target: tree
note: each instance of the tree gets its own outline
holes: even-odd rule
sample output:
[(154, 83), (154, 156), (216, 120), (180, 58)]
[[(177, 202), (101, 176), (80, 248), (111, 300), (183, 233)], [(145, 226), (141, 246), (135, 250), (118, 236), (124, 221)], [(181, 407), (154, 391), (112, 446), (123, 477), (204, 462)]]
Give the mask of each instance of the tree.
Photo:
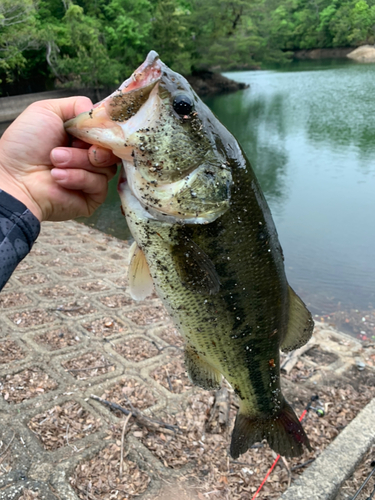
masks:
[(175, 0), (158, 0), (155, 6), (151, 26), (151, 47), (158, 52), (163, 62), (178, 72), (189, 74), (191, 71), (192, 60), (191, 55), (191, 37), (189, 31), (189, 21), (190, 11)]
[(7, 81), (12, 81), (16, 76), (17, 71), (27, 64), (27, 60), (24, 55), (26, 50), (33, 48), (37, 48), (39, 45), (38, 36), (35, 27), (35, 6), (33, 0), (0, 0), (0, 71), (5, 77)]
[(61, 55), (57, 53), (58, 48), (57, 44), (50, 49), (54, 56), (54, 64), (51, 63), (56, 74), (60, 79), (65, 78), (65, 82), (69, 81), (74, 85), (92, 85), (98, 90), (101, 86), (119, 83), (120, 67), (118, 61), (110, 58), (106, 43), (105, 37), (103, 36), (101, 24), (99, 20), (84, 14), (83, 8), (70, 2), (63, 19), (66, 27), (66, 36), (63, 47), (64, 51)]

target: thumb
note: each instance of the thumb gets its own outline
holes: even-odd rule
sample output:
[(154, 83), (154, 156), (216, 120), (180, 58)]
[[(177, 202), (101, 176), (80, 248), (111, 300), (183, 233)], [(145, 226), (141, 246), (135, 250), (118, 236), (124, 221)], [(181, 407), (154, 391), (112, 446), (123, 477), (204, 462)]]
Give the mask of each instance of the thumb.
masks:
[(38, 102), (38, 105), (43, 108), (48, 109), (52, 111), (61, 118), (64, 122), (76, 116), (81, 113), (89, 110), (93, 107), (93, 103), (88, 97), (82, 96), (75, 96), (73, 97), (64, 98), (58, 99), (53, 99), (41, 101)]

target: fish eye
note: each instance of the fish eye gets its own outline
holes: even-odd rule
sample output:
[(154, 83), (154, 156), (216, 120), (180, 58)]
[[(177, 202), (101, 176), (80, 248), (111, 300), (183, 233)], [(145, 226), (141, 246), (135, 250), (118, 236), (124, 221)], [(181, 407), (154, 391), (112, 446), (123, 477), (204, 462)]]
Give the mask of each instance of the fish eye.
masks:
[(177, 96), (176, 96), (173, 101), (173, 107), (176, 112), (180, 115), (186, 115), (190, 113), (193, 108), (193, 102), (192, 100), (189, 96), (181, 94)]

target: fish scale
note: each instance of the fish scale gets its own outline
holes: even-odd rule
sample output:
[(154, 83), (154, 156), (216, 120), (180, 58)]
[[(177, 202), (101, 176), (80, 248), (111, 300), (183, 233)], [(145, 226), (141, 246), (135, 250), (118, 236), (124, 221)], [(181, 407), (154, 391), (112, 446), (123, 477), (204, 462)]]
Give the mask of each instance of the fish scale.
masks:
[[(235, 459), (255, 442), (265, 439), (276, 452), (286, 456), (300, 456), (304, 445), (310, 448), (308, 439), (294, 412), (283, 396), (280, 387), (280, 347), (287, 352), (309, 341), (313, 328), (313, 321), (304, 304), (289, 286), (285, 275), (282, 251), (270, 211), (249, 162), (237, 142), (196, 95), (186, 80), (163, 64), (155, 52), (150, 52), (145, 62), (119, 89), (88, 113), (80, 115), (66, 124), (67, 131), (78, 137), (110, 148), (124, 160), (118, 188), (127, 222), (136, 243), (132, 246), (129, 273), (130, 292), (135, 299), (142, 299), (151, 293), (153, 284), (185, 340), (185, 364), (192, 383), (207, 389), (218, 389), (223, 375), (239, 397), (239, 408), (233, 431), (230, 452)], [(134, 114), (120, 108), (122, 104), (131, 106)]]

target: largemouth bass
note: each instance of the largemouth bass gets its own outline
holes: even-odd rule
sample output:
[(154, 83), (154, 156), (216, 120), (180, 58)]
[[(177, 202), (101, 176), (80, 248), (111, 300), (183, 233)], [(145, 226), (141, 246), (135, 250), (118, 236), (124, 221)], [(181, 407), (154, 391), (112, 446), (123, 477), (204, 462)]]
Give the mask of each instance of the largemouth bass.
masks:
[(253, 171), (239, 144), (194, 92), (187, 81), (160, 61), (157, 52), (151, 51), (145, 61), (119, 89), (88, 112), (80, 115), (66, 123), (66, 131), (85, 141), (109, 148), (124, 161), (118, 188), (127, 222), (135, 241), (132, 247), (129, 274), (131, 294), (136, 299), (143, 299), (152, 292), (153, 284), (185, 340), (185, 362), (189, 377), (193, 383), (206, 389), (219, 389), (223, 375), (239, 397), (239, 408), (234, 427), (230, 449), (231, 457), (236, 458), (256, 442), (265, 439), (277, 453), (289, 457), (301, 455), (304, 445), (310, 449), (309, 441), (295, 413), (283, 396), (280, 386), (280, 350), (289, 351), (299, 347), (309, 340), (313, 327), (312, 318), (302, 301), (289, 286), (284, 272), (283, 255), (271, 214)]

